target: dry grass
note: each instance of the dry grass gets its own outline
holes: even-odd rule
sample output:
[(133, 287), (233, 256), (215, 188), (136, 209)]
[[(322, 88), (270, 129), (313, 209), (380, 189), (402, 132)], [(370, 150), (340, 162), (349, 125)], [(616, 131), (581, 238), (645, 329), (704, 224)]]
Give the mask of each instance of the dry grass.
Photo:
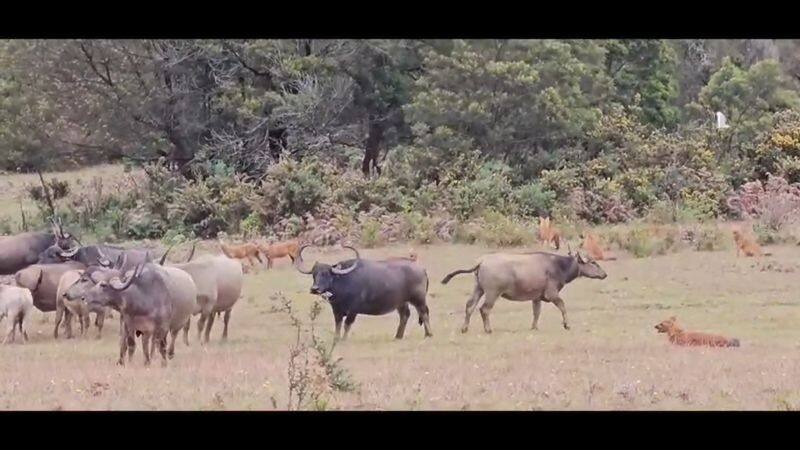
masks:
[[(414, 246), (421, 264), (428, 269), (431, 281), (429, 300), (434, 338), (426, 339), (413, 316), (402, 342), (393, 339), (398, 319), (396, 314), (379, 317), (359, 316), (348, 339), (334, 351), (360, 387), (356, 393), (338, 393), (329, 408), (356, 409), (800, 409), (800, 366), (796, 361), (800, 335), (796, 294), (800, 288), (800, 248), (793, 246), (769, 246), (774, 255), (765, 259), (736, 258), (733, 250), (697, 252), (681, 246), (663, 256), (637, 258), (619, 251), (620, 260), (600, 263), (610, 275), (603, 281), (579, 279), (562, 290), (573, 330), (563, 331), (558, 309), (544, 304), (539, 331), (531, 331), (531, 304), (499, 300), (492, 313), (493, 335), (483, 334), (479, 313), (474, 314), (469, 334), (459, 332), (474, 277), (464, 274), (443, 287), (439, 282), (446, 272), (467, 267), (488, 248), (476, 245)], [(282, 409), (287, 406), (287, 368), (294, 332), (287, 315), (276, 312), (272, 294), (279, 291), (292, 299), (298, 314), (305, 317), (314, 299), (308, 292), (311, 279), (292, 270), (288, 259), (276, 260), (274, 270), (259, 269), (247, 275), (244, 295), (234, 310), (228, 343), (220, 343), (221, 323), (216, 323), (211, 344), (201, 348), (192, 331), (189, 349), (179, 342), (169, 368), (143, 368), (141, 348), (129, 367), (115, 367), (118, 344), (118, 321), (107, 321), (103, 340), (95, 340), (93, 327), (85, 338), (54, 341), (52, 337), (53, 314), (36, 313), (28, 324), (31, 342), (0, 347), (0, 409), (92, 409), (96, 410), (165, 409), (175, 410)], [(677, 348), (653, 330), (656, 323), (674, 314), (686, 329), (723, 334), (740, 339), (743, 347), (732, 349)], [(0, 176), (0, 217), (19, 221), (19, 204), (15, 199), (28, 183), (38, 183), (35, 175)], [(119, 167), (105, 166), (56, 176), (60, 179), (88, 181), (93, 176), (113, 177), (122, 171)], [(326, 305), (317, 323), (324, 339), (330, 341), (333, 329), (332, 313)], [(363, 251), (364, 256), (408, 255), (407, 244)], [(308, 262), (317, 257), (329, 262), (351, 255), (345, 251), (309, 251)], [(217, 244), (203, 241), (197, 252), (221, 253)], [(170, 260), (184, 260), (188, 244), (173, 249)], [(628, 232), (614, 227), (605, 234)]]
[[(0, 178), (0, 218), (9, 219), (17, 228), (21, 222), (20, 203), (21, 198), (23, 208), (27, 217), (30, 217), (36, 213), (36, 207), (31, 200), (27, 197), (25, 187), (29, 185), (40, 186), (40, 181), (37, 174), (3, 174)], [(77, 182), (84, 183), (90, 182), (93, 177), (101, 177), (105, 182), (122, 174), (124, 169), (122, 165), (101, 165), (74, 171), (53, 173), (43, 173), (44, 178), (48, 181), (54, 177), (63, 181), (69, 181), (71, 185)]]
[[(602, 263), (610, 276), (604, 281), (579, 279), (563, 290), (573, 330), (562, 330), (557, 308), (544, 304), (539, 331), (530, 331), (531, 305), (500, 300), (493, 309), (493, 335), (483, 334), (479, 314), (475, 314), (469, 334), (460, 334), (464, 303), (472, 287), (472, 275), (459, 276), (445, 287), (438, 282), (450, 270), (465, 267), (488, 249), (477, 246), (442, 245), (417, 248), (420, 262), (429, 270), (433, 339), (425, 339), (413, 316), (403, 341), (393, 341), (397, 318), (395, 314), (379, 317), (359, 316), (349, 339), (335, 350), (360, 386), (358, 393), (337, 394), (332, 408), (353, 409), (800, 409), (800, 366), (796, 362), (799, 335), (796, 296), (800, 281), (795, 274), (772, 269), (776, 267), (796, 269), (797, 247), (769, 247), (776, 255), (761, 262), (751, 258), (736, 258), (733, 252), (684, 252), (639, 260), (623, 255), (619, 261)], [(261, 269), (248, 275), (244, 296), (233, 312), (229, 343), (219, 343), (220, 328), (215, 328), (210, 346), (199, 347), (192, 333), (190, 349), (178, 342), (176, 358), (167, 369), (142, 367), (142, 354), (138, 349), (132, 365), (122, 368), (115, 366), (118, 324), (111, 320), (101, 341), (88, 338), (52, 341), (52, 319), (43, 324), (41, 312), (30, 323), (32, 342), (0, 347), (0, 409), (269, 409), (286, 407), (287, 364), (293, 333), (287, 316), (274, 312), (270, 294), (280, 290), (293, 300), (303, 316), (314, 300), (307, 292), (311, 279), (293, 271), (288, 261), (277, 261), (274, 270)], [(687, 329), (719, 333), (741, 339), (741, 349), (677, 348), (653, 330), (654, 324), (674, 314)], [(334, 320), (326, 306), (317, 324), (325, 339), (331, 339)], [(322, 255), (309, 251), (306, 260), (334, 261), (350, 253), (334, 251)], [(404, 254), (406, 246), (362, 251), (365, 256)]]

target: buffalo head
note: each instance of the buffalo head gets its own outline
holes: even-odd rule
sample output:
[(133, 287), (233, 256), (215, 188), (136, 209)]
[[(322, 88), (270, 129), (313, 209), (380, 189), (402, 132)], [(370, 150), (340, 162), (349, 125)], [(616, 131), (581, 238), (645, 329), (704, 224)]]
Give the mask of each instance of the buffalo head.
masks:
[(578, 251), (575, 256), (578, 265), (579, 275), (585, 277), (595, 279), (605, 279), (607, 276), (606, 272), (599, 266), (599, 264), (590, 257), (584, 258)]
[[(332, 294), (330, 290), (333, 284), (335, 277), (345, 275), (354, 271), (359, 265), (360, 256), (358, 252), (355, 248), (348, 246), (343, 246), (354, 252), (356, 256), (355, 261), (348, 267), (343, 267), (341, 262), (332, 266), (324, 263), (315, 262), (310, 270), (304, 270), (299, 263), (296, 267), (301, 273), (313, 276), (313, 284), (310, 290), (311, 294), (321, 295), (326, 298), (330, 298)], [(302, 261), (302, 254), (304, 249), (310, 245), (305, 245), (301, 247), (297, 258)]]
[(128, 289), (141, 274), (144, 264), (139, 264), (125, 276), (118, 271), (112, 272), (111, 277), (107, 279), (101, 279), (82, 296), (90, 307), (103, 307), (108, 306), (119, 293)]

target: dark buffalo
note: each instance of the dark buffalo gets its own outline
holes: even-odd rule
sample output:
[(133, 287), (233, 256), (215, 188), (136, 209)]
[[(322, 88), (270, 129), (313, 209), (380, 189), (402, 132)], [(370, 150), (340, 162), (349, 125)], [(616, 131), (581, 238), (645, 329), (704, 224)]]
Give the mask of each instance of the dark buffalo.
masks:
[(40, 253), (51, 247), (68, 248), (72, 246), (75, 239), (69, 232), (65, 232), (59, 220), (58, 222), (52, 222), (52, 232), (29, 232), (12, 236), (0, 237), (0, 275), (9, 275), (38, 262)]
[[(430, 337), (429, 311), (426, 301), (428, 279), (426, 271), (413, 261), (405, 259), (396, 259), (384, 261), (377, 261), (360, 258), (358, 251), (351, 247), (345, 247), (354, 251), (357, 258), (331, 265), (315, 262), (311, 270), (305, 271), (298, 265), (299, 272), (313, 276), (313, 285), (309, 292), (325, 297), (331, 305), (335, 321), (336, 339), (340, 337), (341, 324), (344, 318), (345, 324), (344, 338), (346, 339), (350, 328), (358, 314), (375, 315), (383, 315), (396, 310), (401, 317), (395, 338), (402, 339), (410, 313), (409, 302), (418, 312), (420, 325), (424, 325), (425, 336)], [(302, 252), (308, 245), (301, 247), (299, 258), (302, 262)]]
[(105, 267), (109, 267), (116, 261), (125, 257), (125, 264), (119, 269), (125, 271), (131, 269), (140, 264), (153, 261), (153, 257), (149, 251), (137, 249), (125, 249), (121, 247), (106, 245), (93, 245), (77, 247), (65, 250), (54, 244), (39, 255), (39, 264), (51, 264), (69, 261), (80, 262), (86, 266), (99, 265)]

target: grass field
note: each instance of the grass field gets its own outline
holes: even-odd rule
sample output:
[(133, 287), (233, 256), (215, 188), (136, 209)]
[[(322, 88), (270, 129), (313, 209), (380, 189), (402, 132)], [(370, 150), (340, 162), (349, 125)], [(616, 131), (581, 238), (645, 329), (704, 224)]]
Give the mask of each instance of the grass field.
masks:
[[(25, 196), (25, 188), (30, 185), (37, 186), (41, 185), (38, 174), (0, 174), (0, 220), (5, 219), (9, 221), (16, 230), (21, 222), (21, 209), (25, 211), (26, 216), (30, 217), (36, 213), (36, 208), (30, 199)], [(123, 167), (119, 165), (112, 165), (108, 164), (74, 171), (51, 173), (43, 173), (43, 177), (48, 182), (54, 178), (64, 181), (68, 181), (72, 184), (90, 182), (93, 177), (101, 177), (105, 182), (123, 174)]]
[[(444, 286), (438, 282), (451, 270), (470, 267), (477, 256), (494, 250), (477, 245), (441, 245), (415, 248), (430, 277), (429, 303), (434, 337), (426, 340), (413, 312), (403, 341), (393, 340), (398, 321), (396, 313), (380, 317), (358, 316), (348, 340), (336, 346), (335, 353), (359, 387), (354, 393), (335, 393), (327, 407), (342, 409), (447, 410), (521, 409), (800, 409), (800, 333), (797, 294), (800, 290), (800, 246), (770, 246), (773, 256), (761, 259), (737, 258), (733, 249), (715, 252), (686, 251), (638, 260), (622, 253), (619, 260), (601, 263), (610, 276), (604, 280), (578, 279), (562, 290), (573, 329), (563, 330), (558, 309), (545, 303), (538, 331), (531, 331), (532, 305), (499, 299), (492, 313), (493, 334), (486, 335), (476, 311), (468, 334), (460, 334), (465, 302), (472, 289), (473, 276), (463, 274)], [(0, 409), (160, 409), (286, 409), (289, 353), (295, 332), (287, 315), (274, 311), (276, 291), (289, 297), (299, 315), (305, 318), (315, 298), (308, 293), (312, 279), (296, 272), (287, 261), (278, 261), (273, 271), (262, 268), (246, 275), (245, 291), (232, 315), (229, 342), (220, 343), (221, 325), (218, 320), (209, 346), (199, 346), (193, 327), (188, 348), (179, 342), (169, 368), (143, 367), (141, 348), (127, 367), (115, 366), (118, 349), (118, 320), (107, 320), (102, 340), (95, 340), (93, 327), (85, 338), (53, 340), (53, 313), (36, 312), (28, 323), (30, 342), (0, 346)], [(675, 348), (653, 325), (674, 314), (685, 329), (719, 333), (740, 339), (741, 349)], [(37, 184), (36, 175), (8, 175), (0, 177), (0, 218), (16, 221), (19, 217), (18, 196), (26, 183)], [(92, 176), (113, 177), (122, 170), (112, 165), (55, 176), (61, 179), (89, 181)], [(333, 320), (329, 305), (324, 305), (316, 326), (323, 339), (332, 340)], [(309, 251), (305, 259), (332, 262), (351, 255), (343, 250)], [(404, 245), (361, 251), (364, 256), (407, 255), (408, 247)], [(213, 243), (205, 242), (199, 252), (219, 252)], [(172, 256), (182, 259), (187, 248), (178, 248)]]
[[(485, 335), (477, 312), (468, 335), (459, 333), (465, 302), (474, 282), (471, 274), (458, 277), (445, 287), (438, 280), (454, 268), (464, 268), (488, 249), (477, 246), (440, 245), (416, 249), (431, 278), (429, 301), (434, 338), (424, 339), (414, 311), (404, 341), (394, 341), (397, 314), (378, 317), (358, 316), (349, 339), (335, 349), (360, 389), (353, 393), (337, 393), (328, 407), (346, 409), (464, 409), (800, 409), (800, 364), (797, 359), (799, 331), (796, 296), (800, 283), (797, 273), (800, 250), (795, 247), (770, 247), (775, 255), (764, 260), (736, 258), (733, 252), (689, 252), (646, 259), (626, 258), (602, 264), (610, 276), (604, 281), (578, 279), (562, 291), (569, 312), (572, 330), (563, 330), (557, 308), (544, 304), (539, 331), (531, 331), (531, 304), (498, 300), (492, 315), (494, 334)], [(51, 316), (45, 324), (39, 311), (30, 322), (31, 341), (0, 348), (0, 409), (261, 409), (286, 408), (288, 350), (294, 335), (286, 314), (271, 312), (273, 291), (283, 291), (303, 317), (315, 299), (308, 292), (311, 278), (297, 273), (286, 261), (247, 275), (244, 295), (234, 310), (228, 343), (218, 341), (222, 329), (215, 326), (210, 345), (201, 348), (192, 332), (190, 348), (178, 342), (176, 356), (168, 368), (144, 368), (140, 348), (129, 367), (116, 367), (118, 321), (108, 321), (102, 340), (93, 339), (94, 329), (84, 338), (53, 341)], [(741, 349), (674, 348), (652, 327), (672, 314), (687, 328), (724, 334), (741, 339)], [(323, 338), (331, 340), (334, 322), (329, 307), (325, 305), (317, 323)], [(367, 256), (405, 254), (407, 246), (362, 251)], [(334, 251), (317, 257), (333, 262), (347, 253)], [(306, 260), (316, 258), (310, 250)]]

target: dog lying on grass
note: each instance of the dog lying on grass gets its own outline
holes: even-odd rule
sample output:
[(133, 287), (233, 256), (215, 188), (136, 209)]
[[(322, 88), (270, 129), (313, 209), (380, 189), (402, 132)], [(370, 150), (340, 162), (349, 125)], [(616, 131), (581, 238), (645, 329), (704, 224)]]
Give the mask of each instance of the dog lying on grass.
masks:
[(659, 333), (667, 333), (670, 342), (677, 345), (688, 346), (732, 347), (739, 347), (740, 343), (738, 339), (729, 339), (719, 335), (697, 332), (688, 332), (683, 330), (677, 325), (675, 316), (668, 318), (655, 326)]

